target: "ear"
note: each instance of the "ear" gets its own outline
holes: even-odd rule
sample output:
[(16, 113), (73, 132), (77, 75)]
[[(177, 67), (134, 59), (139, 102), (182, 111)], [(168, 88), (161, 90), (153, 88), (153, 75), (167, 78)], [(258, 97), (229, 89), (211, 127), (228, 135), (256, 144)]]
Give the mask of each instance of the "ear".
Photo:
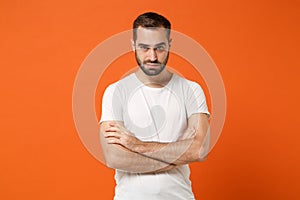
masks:
[(133, 51), (137, 50), (135, 48), (135, 41), (134, 43), (133, 39), (131, 39), (131, 46)]
[(172, 42), (172, 38), (170, 38), (169, 41), (169, 49), (171, 46)]

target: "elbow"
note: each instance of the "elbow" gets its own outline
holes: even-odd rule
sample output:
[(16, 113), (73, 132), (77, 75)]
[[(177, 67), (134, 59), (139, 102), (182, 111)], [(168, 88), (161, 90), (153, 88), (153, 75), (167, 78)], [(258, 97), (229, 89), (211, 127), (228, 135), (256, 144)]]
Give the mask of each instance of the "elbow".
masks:
[(205, 141), (201, 144), (198, 147), (196, 151), (197, 152), (195, 156), (197, 161), (200, 162), (204, 162), (206, 160), (210, 150), (210, 145), (209, 141), (205, 140), (207, 141)]
[(105, 164), (108, 168), (114, 169), (118, 169), (122, 168), (121, 163), (119, 158), (118, 158), (119, 156), (115, 154), (114, 153), (112, 149), (109, 150), (105, 152), (107, 153), (104, 154)]
[(186, 153), (186, 155), (189, 163), (190, 162), (201, 162), (205, 161), (208, 153), (208, 150), (206, 146), (200, 141), (195, 138), (194, 138), (192, 143), (190, 147)]
[(119, 165), (118, 167), (118, 162), (115, 161), (115, 159), (109, 158), (106, 156), (105, 159), (105, 164), (108, 168), (115, 169), (121, 168), (120, 167)]
[(128, 157), (125, 153), (124, 150), (120, 149), (120, 147), (113, 144), (109, 144), (111, 145), (106, 146), (104, 153), (105, 164), (108, 168), (122, 170), (127, 171), (128, 168), (129, 170), (130, 164), (128, 161)]
[(206, 134), (204, 139), (200, 146), (198, 153), (198, 158), (199, 156), (198, 161), (200, 162), (204, 162), (206, 159), (209, 153), (210, 149), (210, 131), (208, 130), (207, 134)]
[(205, 156), (201, 156), (198, 158), (198, 162), (204, 162), (206, 160), (207, 156), (206, 154)]
[(198, 161), (200, 162), (204, 162), (206, 160), (209, 153), (210, 147), (210, 145), (202, 145), (199, 150), (198, 153)]
[(194, 155), (194, 159), (192, 159), (196, 162), (204, 162), (206, 160), (208, 153), (208, 151), (206, 151), (202, 148), (198, 149), (197, 148), (197, 151), (195, 151), (196, 153)]
[(104, 155), (104, 163), (106, 167), (110, 168), (115, 169), (114, 166), (115, 168), (115, 163), (114, 162), (112, 158), (111, 160), (110, 154), (109, 156), (107, 152), (102, 152), (104, 153), (103, 157)]
[(102, 132), (103, 132), (101, 128), (101, 130), (100, 139), (102, 151), (102, 153), (104, 160), (104, 164), (109, 168), (115, 169), (119, 169), (121, 167), (120, 164), (121, 163), (119, 158), (122, 156), (118, 155), (117, 147), (116, 146), (112, 144), (108, 144), (105, 139)]
[(209, 152), (205, 150), (201, 147), (202, 148), (198, 148), (195, 152), (193, 160), (196, 162), (204, 162), (206, 160), (208, 153)]

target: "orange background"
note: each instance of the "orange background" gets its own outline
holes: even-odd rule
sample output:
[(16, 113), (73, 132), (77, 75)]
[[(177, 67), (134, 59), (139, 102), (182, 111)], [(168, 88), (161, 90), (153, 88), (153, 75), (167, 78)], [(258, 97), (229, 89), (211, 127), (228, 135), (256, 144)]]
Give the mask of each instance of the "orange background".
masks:
[[(1, 92), (0, 185), (0, 199), (60, 200), (71, 199), (112, 199), (114, 183), (113, 178), (113, 170), (106, 168), (89, 154), (80, 141), (73, 122), (72, 111), (72, 93), (74, 80), (81, 63), (91, 50), (102, 41), (114, 34), (131, 28), (131, 23), (137, 15), (145, 11), (157, 11), (170, 19), (174, 29), (186, 34), (198, 41), (210, 54), (218, 66), (226, 88), (227, 96), (227, 115), (223, 132), (218, 142), (206, 162), (191, 164), (193, 187), (197, 199), (229, 199), (299, 199), (300, 162), (298, 158), (300, 150), (299, 139), (299, 84), (300, 6), (299, 1), (267, 0), (188, 1), (171, 0), (165, 1), (121, 0), (99, 1), (101, 0), (85, 1), (31, 0), (27, 1), (3, 0), (0, 3), (0, 39)], [(114, 80), (115, 76), (106, 80)]]

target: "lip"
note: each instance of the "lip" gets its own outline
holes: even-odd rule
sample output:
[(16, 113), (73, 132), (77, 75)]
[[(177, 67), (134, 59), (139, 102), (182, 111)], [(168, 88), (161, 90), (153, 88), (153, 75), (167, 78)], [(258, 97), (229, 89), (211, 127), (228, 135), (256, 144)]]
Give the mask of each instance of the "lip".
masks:
[(155, 68), (160, 67), (160, 64), (155, 64), (157, 63), (153, 64), (155, 63), (146, 63), (145, 65), (149, 67), (154, 67)]

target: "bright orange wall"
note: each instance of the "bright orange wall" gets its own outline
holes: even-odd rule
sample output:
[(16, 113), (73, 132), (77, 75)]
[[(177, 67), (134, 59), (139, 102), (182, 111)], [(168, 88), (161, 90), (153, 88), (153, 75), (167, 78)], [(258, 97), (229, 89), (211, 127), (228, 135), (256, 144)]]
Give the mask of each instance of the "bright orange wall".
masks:
[(113, 170), (108, 169), (90, 155), (80, 141), (73, 122), (72, 113), (72, 92), (74, 80), (81, 63), (91, 50), (102, 41), (114, 34), (131, 28), (131, 22), (139, 14), (145, 11), (156, 11), (168, 17), (173, 22), (173, 28), (188, 35), (198, 41), (210, 54), (218, 66), (226, 88), (228, 105), (225, 125), (221, 137), (206, 162), (191, 164), (192, 172), (193, 188), (198, 199), (214, 200), (219, 199), (230, 200), (299, 199), (300, 162), (298, 158), (300, 150), (299, 139), (299, 84), (300, 8), (299, 1), (264, 0), (190, 1), (168, 0), (136, 1), (117, 0), (103, 1), (98, 0), (82, 1), (34, 0), (26, 1), (9, 0), (0, 2), (0, 66), (1, 116), (0, 153), (0, 199), (57, 200), (74, 199), (112, 199), (114, 183), (113, 178)]

